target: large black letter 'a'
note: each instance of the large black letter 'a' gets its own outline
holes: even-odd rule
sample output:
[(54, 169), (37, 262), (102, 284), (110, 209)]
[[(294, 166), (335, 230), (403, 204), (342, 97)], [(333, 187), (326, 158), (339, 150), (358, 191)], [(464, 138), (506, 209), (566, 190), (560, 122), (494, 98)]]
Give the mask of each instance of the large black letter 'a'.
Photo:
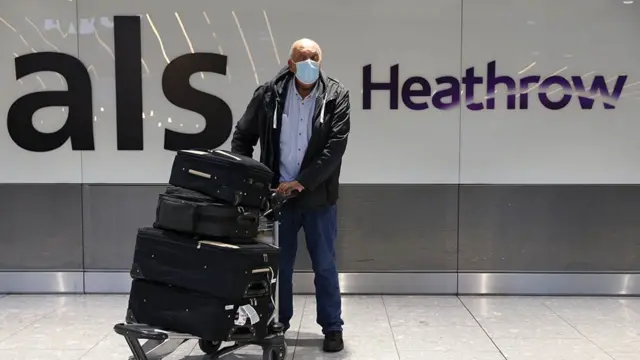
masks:
[(181, 108), (193, 111), (203, 116), (206, 121), (205, 130), (196, 134), (185, 134), (165, 129), (165, 138), (164, 149), (176, 151), (185, 149), (202, 148), (212, 149), (221, 146), (227, 139), (231, 133), (233, 123), (232, 112), (227, 103), (218, 97), (193, 88), (190, 84), (190, 78), (192, 74), (200, 72), (211, 72), (226, 75), (227, 57), (223, 55), (211, 53), (194, 53), (180, 56), (172, 61), (165, 69), (162, 79), (162, 87), (166, 98), (173, 104)]
[[(37, 152), (46, 152), (59, 148), (70, 138), (72, 150), (94, 150), (94, 145), (92, 115), (92, 90), (89, 74), (81, 61), (70, 55), (52, 52), (44, 52), (25, 55), (15, 58), (16, 78), (20, 79), (31, 74), (44, 71), (57, 72), (65, 78), (68, 87), (68, 91), (46, 91), (27, 94), (16, 100), (10, 107), (7, 118), (7, 125), (9, 134), (15, 143), (25, 150)], [(37, 110), (52, 106), (67, 106), (69, 110), (67, 120), (61, 129), (53, 133), (41, 133), (33, 126), (32, 117)]]

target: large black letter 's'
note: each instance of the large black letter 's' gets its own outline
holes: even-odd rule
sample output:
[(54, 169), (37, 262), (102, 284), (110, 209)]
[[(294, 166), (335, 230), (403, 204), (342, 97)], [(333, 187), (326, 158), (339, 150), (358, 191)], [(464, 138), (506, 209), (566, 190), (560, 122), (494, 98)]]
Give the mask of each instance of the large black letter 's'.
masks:
[(198, 113), (204, 117), (206, 121), (205, 129), (197, 134), (185, 134), (165, 129), (165, 140), (164, 145), (165, 149), (175, 151), (184, 149), (203, 148), (211, 149), (221, 146), (230, 136), (233, 124), (232, 112), (227, 103), (216, 96), (194, 89), (190, 84), (190, 76), (195, 73), (202, 72), (211, 72), (226, 75), (227, 57), (223, 55), (210, 53), (195, 53), (181, 56), (175, 59), (165, 68), (162, 79), (162, 87), (166, 98), (174, 105)]
[(141, 53), (141, 43), (140, 16), (114, 16), (115, 71), (116, 87), (117, 145), (118, 150), (143, 150), (143, 122), (142, 117), (143, 107)]
[[(92, 114), (92, 91), (90, 77), (85, 67), (81, 61), (70, 55), (52, 52), (41, 52), (20, 56), (15, 59), (16, 78), (20, 79), (31, 74), (44, 71), (50, 71), (57, 72), (65, 78), (68, 87), (68, 91), (44, 91), (25, 95), (15, 101), (10, 107), (7, 118), (7, 125), (9, 134), (15, 143), (25, 150), (37, 152), (46, 152), (60, 148), (70, 137), (72, 150), (95, 150), (94, 144)], [(37, 110), (52, 106), (68, 106), (68, 117), (63, 127), (54, 133), (41, 133), (33, 126), (32, 117)]]

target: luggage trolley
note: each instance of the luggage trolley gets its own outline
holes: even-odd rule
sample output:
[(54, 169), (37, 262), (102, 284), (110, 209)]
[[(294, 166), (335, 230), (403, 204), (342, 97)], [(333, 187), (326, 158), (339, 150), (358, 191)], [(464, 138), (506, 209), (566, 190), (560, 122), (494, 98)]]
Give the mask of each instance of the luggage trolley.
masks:
[[(222, 347), (222, 341), (207, 341), (193, 335), (178, 333), (143, 324), (137, 324), (128, 315), (125, 323), (119, 323), (114, 326), (114, 331), (124, 337), (133, 355), (129, 360), (160, 360), (172, 353), (180, 346), (189, 340), (197, 339), (199, 347), (212, 360), (218, 359), (235, 351), (250, 345), (256, 345), (263, 348), (263, 360), (285, 360), (287, 355), (287, 347), (284, 334), (284, 325), (278, 322), (279, 296), (279, 277), (275, 278), (275, 304), (272, 316), (264, 321), (271, 321), (268, 327), (269, 335), (263, 339), (255, 340), (253, 336), (241, 335), (232, 335), (225, 341), (234, 342), (233, 345)], [(278, 230), (279, 223), (278, 218), (282, 205), (289, 199), (297, 195), (285, 196), (273, 191), (269, 209), (262, 214), (259, 229), (260, 234), (259, 241), (263, 241), (270, 238), (272, 244), (279, 247)]]

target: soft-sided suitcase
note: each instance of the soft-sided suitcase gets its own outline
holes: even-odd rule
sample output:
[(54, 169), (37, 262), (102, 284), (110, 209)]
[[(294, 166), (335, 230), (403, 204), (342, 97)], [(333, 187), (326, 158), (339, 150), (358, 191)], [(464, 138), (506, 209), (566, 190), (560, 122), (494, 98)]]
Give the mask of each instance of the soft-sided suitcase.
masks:
[(172, 185), (197, 191), (232, 204), (261, 209), (267, 208), (270, 193), (271, 183), (274, 176), (273, 172), (260, 162), (248, 157), (221, 150), (183, 150), (178, 152), (175, 157), (169, 182)]
[(174, 231), (202, 236), (215, 237), (246, 238), (253, 238), (257, 237), (260, 218), (259, 210), (220, 203), (212, 198), (198, 192), (173, 186), (169, 186), (164, 194), (160, 194), (156, 211), (156, 220), (153, 227), (161, 229)]
[(279, 261), (279, 249), (273, 245), (255, 242), (251, 244), (232, 244), (203, 240), (198, 241), (182, 234), (151, 228), (142, 228), (138, 232), (131, 275), (135, 279), (142, 279), (174, 285), (232, 301), (253, 297), (270, 296), (272, 292), (270, 284), (277, 274)]
[[(194, 335), (208, 341), (227, 341), (257, 339), (262, 339), (267, 335), (268, 323), (271, 312), (270, 306), (271, 298), (253, 299), (247, 299), (241, 302), (231, 302), (208, 295), (199, 293), (173, 286), (141, 280), (133, 280), (129, 300), (128, 319), (140, 324), (145, 324), (169, 331)], [(252, 323), (250, 318), (242, 315), (251, 312), (251, 308), (255, 311)], [(243, 310), (238, 310), (244, 306)]]

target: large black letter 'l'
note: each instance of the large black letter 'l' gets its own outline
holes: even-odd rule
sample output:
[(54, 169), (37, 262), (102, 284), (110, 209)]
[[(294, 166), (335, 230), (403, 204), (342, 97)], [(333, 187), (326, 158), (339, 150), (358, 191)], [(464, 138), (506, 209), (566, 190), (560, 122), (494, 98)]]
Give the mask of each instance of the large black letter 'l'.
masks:
[(114, 16), (115, 69), (117, 132), (117, 150), (143, 150), (144, 146), (143, 139), (143, 121), (142, 116), (143, 108), (141, 55), (141, 22), (139, 16)]

